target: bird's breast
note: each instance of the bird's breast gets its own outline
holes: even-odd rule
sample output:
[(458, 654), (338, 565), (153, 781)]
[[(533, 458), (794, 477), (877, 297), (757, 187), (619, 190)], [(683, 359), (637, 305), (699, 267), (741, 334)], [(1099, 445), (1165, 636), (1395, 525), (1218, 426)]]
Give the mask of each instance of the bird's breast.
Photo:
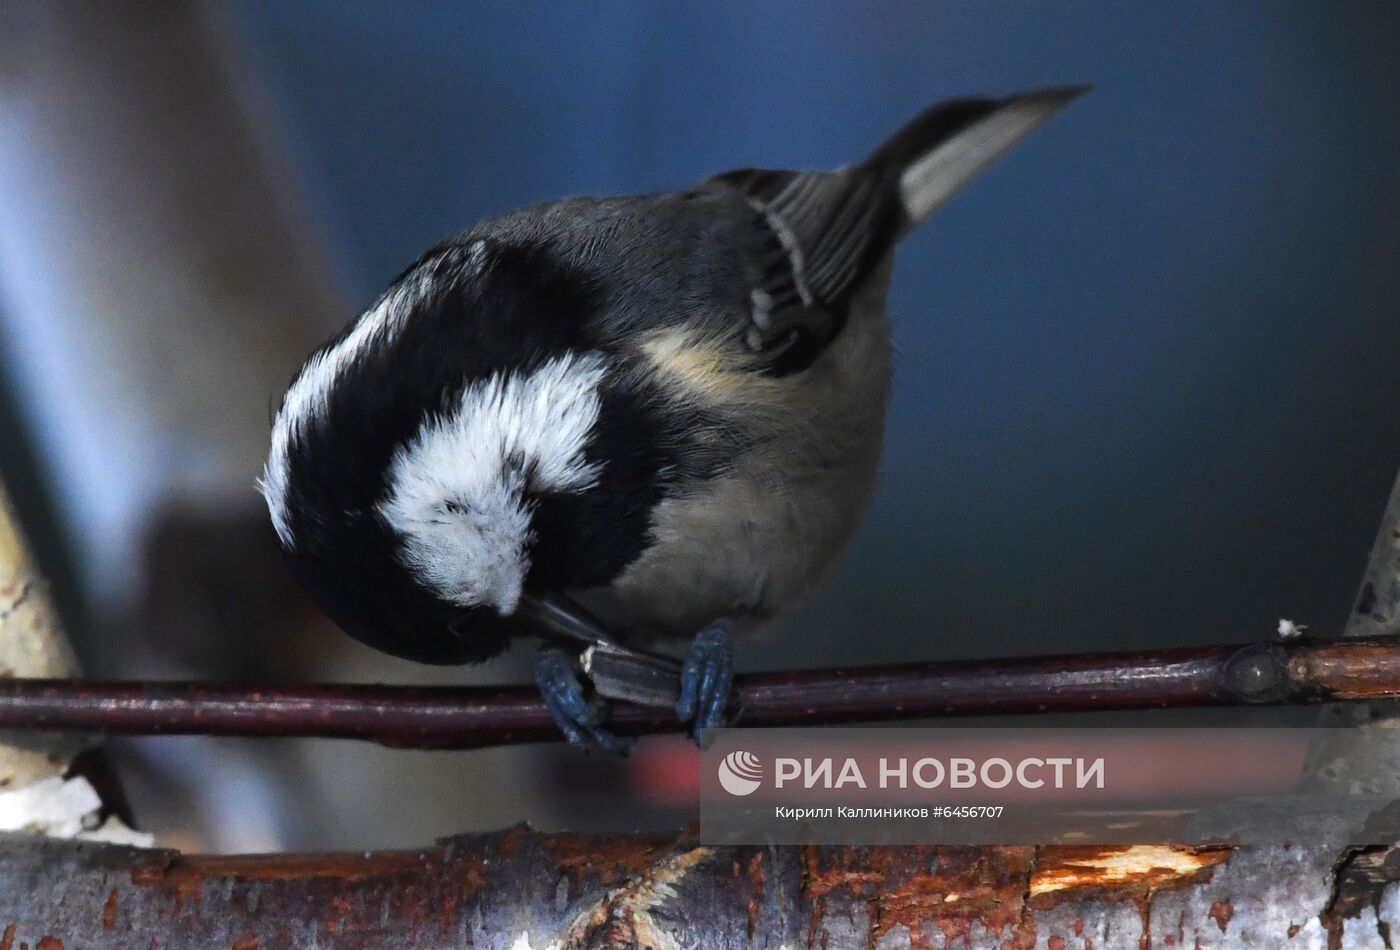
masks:
[(576, 594), (626, 641), (690, 636), (712, 620), (731, 616), (742, 627), (766, 620), (821, 579), (855, 530), (871, 499), (879, 463), (891, 370), (891, 348), (883, 301), (888, 269), (852, 302), (848, 324), (816, 362), (804, 372), (779, 379), (737, 371), (710, 347), (681, 331), (660, 335), (648, 344), (659, 377), (681, 398), (712, 412), (729, 413), (740, 434), (734, 455), (718, 476), (693, 479), (659, 502), (652, 515), (648, 548), (608, 586)]

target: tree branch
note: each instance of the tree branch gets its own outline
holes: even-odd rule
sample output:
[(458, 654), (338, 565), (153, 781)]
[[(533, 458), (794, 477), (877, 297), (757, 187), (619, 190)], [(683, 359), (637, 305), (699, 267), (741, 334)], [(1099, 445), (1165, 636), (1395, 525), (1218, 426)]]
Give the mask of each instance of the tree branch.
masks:
[[(748, 674), (737, 678), (745, 725), (794, 726), (970, 715), (1211, 706), (1306, 704), (1400, 696), (1400, 642), (1388, 640), (1296, 641), (1167, 650)], [(559, 739), (559, 733), (533, 687), (424, 688), (340, 685), (245, 687), (203, 683), (118, 683), (13, 679), (0, 681), (0, 729), (83, 731), (112, 734), (186, 734), (357, 738), (399, 747), (466, 748)], [(670, 711), (618, 704), (613, 720), (620, 733), (637, 735), (677, 731), (678, 724)]]

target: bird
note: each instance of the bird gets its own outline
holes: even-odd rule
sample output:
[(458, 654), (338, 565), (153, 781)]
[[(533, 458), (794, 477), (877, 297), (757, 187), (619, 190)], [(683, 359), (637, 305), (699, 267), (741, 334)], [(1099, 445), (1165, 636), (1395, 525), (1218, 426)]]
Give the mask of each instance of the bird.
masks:
[(649, 656), (678, 644), (675, 715), (695, 737), (733, 720), (734, 641), (769, 621), (825, 577), (862, 518), (874, 492), (892, 373), (886, 298), (896, 244), (988, 165), (1086, 90), (1078, 86), (947, 100), (927, 108), (860, 162), (827, 172), (740, 168), (672, 192), (550, 201), (486, 219), (427, 250), (297, 372), (273, 418), (269, 453), (260, 480), (284, 563), (312, 600), (348, 635), (389, 654), (430, 664), (467, 664), (491, 658), (520, 638), (538, 639), (533, 678), (564, 738), (577, 747), (625, 753), (630, 742), (609, 725), (611, 702), (592, 687), (585, 669), (592, 643)]

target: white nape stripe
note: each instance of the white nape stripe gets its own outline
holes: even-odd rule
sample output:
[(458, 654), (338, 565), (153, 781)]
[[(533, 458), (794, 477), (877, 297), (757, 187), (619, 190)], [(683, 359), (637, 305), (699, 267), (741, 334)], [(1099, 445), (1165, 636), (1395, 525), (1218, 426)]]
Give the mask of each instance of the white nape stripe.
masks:
[(358, 355), (372, 346), (389, 342), (408, 307), (412, 297), (406, 285), (385, 296), (372, 308), (361, 316), (352, 331), (336, 345), (312, 357), (305, 365), (288, 390), (273, 425), (271, 450), (258, 486), (267, 502), (274, 526), (281, 542), (289, 550), (296, 545), (290, 527), (288, 490), (291, 446), (326, 408), (328, 397), (336, 382)]
[[(360, 317), (351, 332), (336, 345), (312, 357), (303, 367), (286, 394), (273, 426), (270, 454), (256, 486), (266, 499), (275, 529), (283, 546), (290, 550), (296, 545), (291, 531), (288, 496), (291, 450), (295, 441), (325, 412), (330, 392), (351, 364), (363, 353), (373, 347), (388, 345), (425, 290), (426, 277), (418, 276), (407, 280), (385, 295)], [(485, 241), (476, 241), (469, 249), (467, 262), (470, 270), (479, 271), (485, 263)]]
[(377, 510), (402, 540), (401, 559), (414, 575), (448, 601), (463, 606), (493, 605), (502, 615), (515, 610), (530, 565), (526, 549), (533, 537), (526, 491), (585, 491), (596, 484), (601, 466), (584, 461), (584, 451), (600, 412), (599, 388), (605, 372), (602, 356), (593, 353), (556, 357), (530, 373), (499, 373), (467, 387), (450, 414), (428, 420), (414, 438), (394, 456), (389, 469), (389, 493)]

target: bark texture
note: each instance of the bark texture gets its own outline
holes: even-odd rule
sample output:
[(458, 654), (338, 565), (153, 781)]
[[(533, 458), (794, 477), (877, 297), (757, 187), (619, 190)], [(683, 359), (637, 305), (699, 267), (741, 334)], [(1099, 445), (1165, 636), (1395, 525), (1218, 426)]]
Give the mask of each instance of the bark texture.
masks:
[(0, 948), (112, 947), (123, 948), (491, 947), (506, 950), (597, 947), (1043, 948), (1061, 950), (1161, 947), (1380, 948), (1400, 918), (1400, 853), (1385, 847), (1338, 850), (1321, 843), (1272, 848), (1092, 847), (712, 848), (687, 839), (538, 834), (518, 827), (501, 833), (457, 837), (421, 851), (218, 857), (21, 837), (0, 839)]
[[(35, 564), (16, 521), (7, 493), (0, 485), (0, 677), (66, 678), (77, 674), (76, 663), (46, 585)], [(25, 786), (43, 779), (61, 776), (81, 747), (80, 739), (60, 733), (0, 733), (0, 790)]]
[[(1319, 717), (1319, 725), (1353, 727), (1320, 738), (1310, 750), (1303, 788), (1311, 792), (1400, 796), (1400, 707), (1393, 696), (1377, 696), (1360, 693), (1350, 698), (1371, 700), (1363, 703), (1336, 703), (1324, 706)], [(1396, 480), (1377, 534), (1357, 598), (1340, 642), (1368, 639), (1394, 642), (1400, 631), (1400, 477)], [(1394, 680), (1394, 671), (1388, 671), (1387, 677)]]

